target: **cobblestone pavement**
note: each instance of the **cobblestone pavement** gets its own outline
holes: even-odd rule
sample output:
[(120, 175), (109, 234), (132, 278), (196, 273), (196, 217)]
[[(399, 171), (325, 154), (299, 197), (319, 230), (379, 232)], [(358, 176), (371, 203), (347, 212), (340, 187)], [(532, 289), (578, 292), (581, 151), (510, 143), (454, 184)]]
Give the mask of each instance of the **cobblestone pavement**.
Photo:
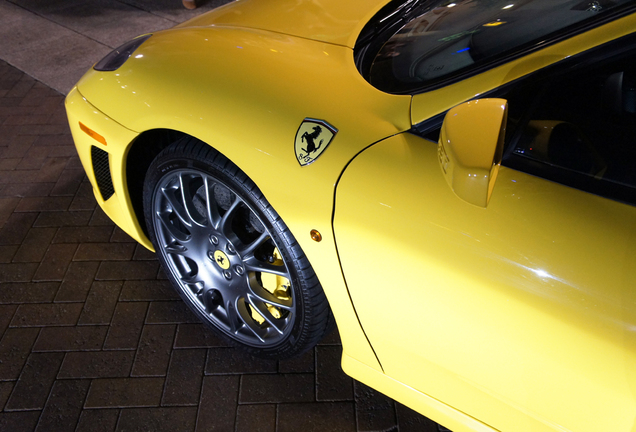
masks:
[(0, 431), (127, 431), (131, 430), (198, 431), (437, 431), (434, 423), (384, 396), (346, 377), (340, 369), (341, 348), (337, 334), (333, 334), (300, 359), (278, 362), (255, 359), (225, 345), (196, 320), (165, 280), (154, 256), (113, 225), (99, 209), (74, 150), (63, 107), (63, 96), (4, 62), (0, 64)]

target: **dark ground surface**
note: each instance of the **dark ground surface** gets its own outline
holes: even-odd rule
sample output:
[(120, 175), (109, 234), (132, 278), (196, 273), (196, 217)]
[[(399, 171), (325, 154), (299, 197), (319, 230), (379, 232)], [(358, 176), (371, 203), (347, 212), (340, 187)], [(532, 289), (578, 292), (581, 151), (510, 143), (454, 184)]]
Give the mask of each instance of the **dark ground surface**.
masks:
[(99, 210), (74, 149), (63, 109), (63, 95), (0, 60), (0, 431), (205, 431), (404, 431), (437, 431), (431, 421), (344, 375), (340, 367), (341, 346), (336, 332), (300, 359), (279, 362), (254, 359), (224, 344), (195, 320), (164, 278), (154, 256), (120, 230)]

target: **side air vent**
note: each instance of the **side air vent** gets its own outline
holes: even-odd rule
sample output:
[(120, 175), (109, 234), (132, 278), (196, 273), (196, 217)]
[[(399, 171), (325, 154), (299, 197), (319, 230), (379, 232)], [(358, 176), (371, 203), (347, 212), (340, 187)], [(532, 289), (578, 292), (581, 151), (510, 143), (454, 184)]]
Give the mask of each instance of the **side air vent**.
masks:
[(114, 189), (109, 166), (109, 157), (108, 153), (92, 145), (91, 152), (92, 164), (98, 187), (104, 201), (108, 200), (114, 193)]

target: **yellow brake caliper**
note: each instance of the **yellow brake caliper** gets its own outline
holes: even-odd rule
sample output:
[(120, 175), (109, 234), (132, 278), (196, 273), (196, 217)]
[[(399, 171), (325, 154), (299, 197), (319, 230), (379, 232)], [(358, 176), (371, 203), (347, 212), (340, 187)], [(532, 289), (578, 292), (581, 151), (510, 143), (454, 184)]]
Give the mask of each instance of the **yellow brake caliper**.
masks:
[[(261, 278), (262, 286), (280, 300), (289, 300), (291, 297), (291, 285), (289, 280), (285, 277), (269, 273), (261, 272)], [(270, 304), (266, 303), (266, 306), (268, 310), (275, 319), (280, 319), (282, 316), (280, 309)], [(256, 310), (254, 308), (250, 307), (252, 318), (261, 325), (265, 321), (264, 317)], [(274, 261), (272, 264), (282, 266), (283, 264), (282, 256), (277, 248), (275, 248), (273, 253)]]

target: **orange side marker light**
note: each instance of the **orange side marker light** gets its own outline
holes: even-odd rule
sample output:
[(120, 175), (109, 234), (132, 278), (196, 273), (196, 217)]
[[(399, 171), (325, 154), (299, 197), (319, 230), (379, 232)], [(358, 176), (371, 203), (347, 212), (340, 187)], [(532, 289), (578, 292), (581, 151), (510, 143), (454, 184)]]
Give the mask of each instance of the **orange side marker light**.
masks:
[(314, 229), (312, 229), (310, 233), (311, 239), (317, 242), (319, 242), (322, 240), (322, 236), (320, 232)]
[(106, 139), (101, 135), (89, 128), (81, 122), (79, 122), (80, 129), (92, 138), (104, 145), (107, 145)]

